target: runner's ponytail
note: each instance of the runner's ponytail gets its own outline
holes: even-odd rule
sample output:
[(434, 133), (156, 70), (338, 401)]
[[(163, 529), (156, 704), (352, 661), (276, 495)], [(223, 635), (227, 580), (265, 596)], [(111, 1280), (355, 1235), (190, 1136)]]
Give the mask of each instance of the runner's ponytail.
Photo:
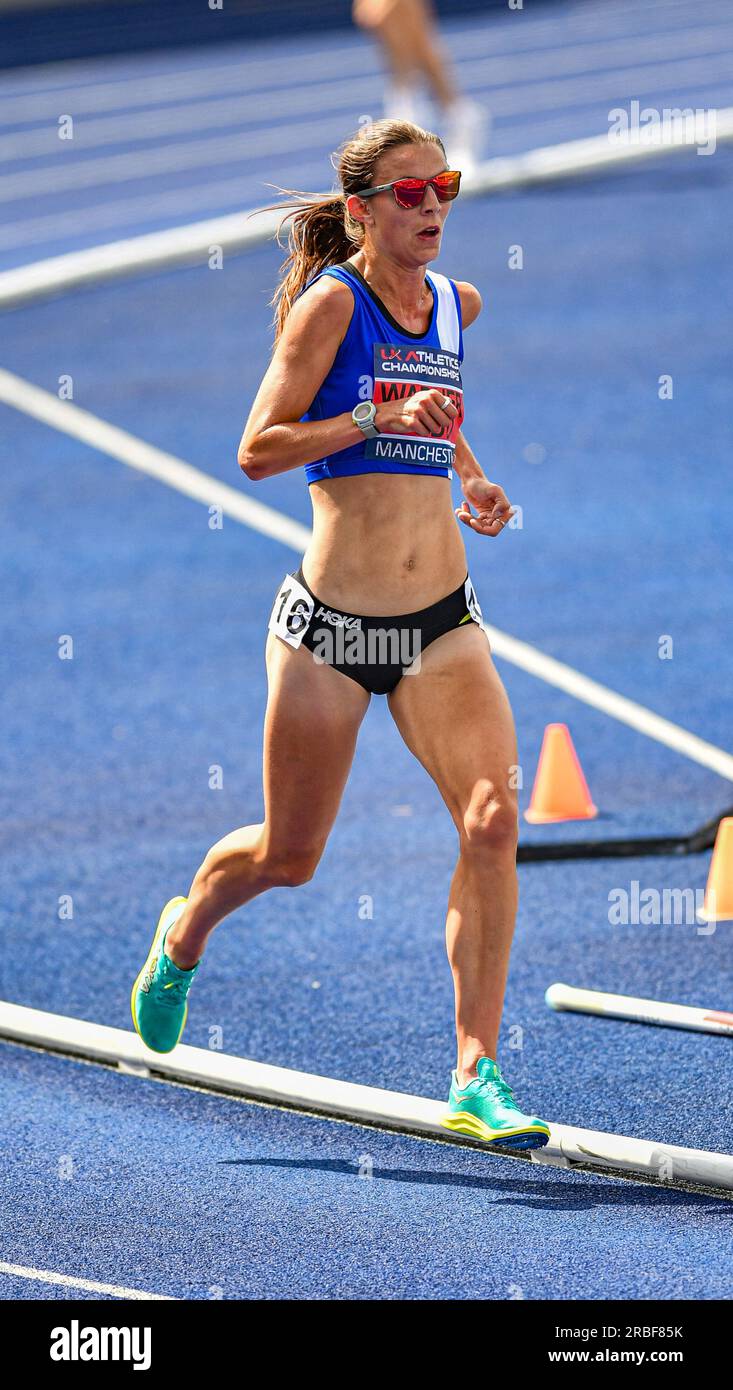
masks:
[(271, 302), (274, 307), (275, 344), (279, 338), (293, 303), (312, 278), (328, 266), (339, 264), (354, 254), (364, 242), (364, 225), (351, 216), (346, 205), (347, 197), (373, 184), (376, 166), (380, 157), (390, 149), (407, 144), (436, 144), (446, 154), (438, 136), (410, 122), (384, 119), (367, 125), (343, 144), (332, 160), (338, 174), (341, 188), (326, 195), (317, 195), (279, 188), (288, 200), (273, 207), (287, 209), (278, 227), (278, 245), (283, 225), (289, 220), (288, 253), (280, 269), (280, 278)]

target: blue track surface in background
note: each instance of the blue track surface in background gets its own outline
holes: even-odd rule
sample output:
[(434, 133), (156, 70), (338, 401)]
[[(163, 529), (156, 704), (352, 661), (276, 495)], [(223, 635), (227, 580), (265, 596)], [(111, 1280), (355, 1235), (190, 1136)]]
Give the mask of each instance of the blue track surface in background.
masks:
[[(606, 1296), (646, 1299), (729, 1299), (733, 1285), (725, 1253), (729, 1248), (730, 1201), (553, 1170), (482, 1153), (210, 1097), (2, 1047), (3, 1103), (9, 1105), (17, 1144), (0, 1159), (0, 1177), (8, 1206), (26, 1213), (3, 1238), (3, 1257), (9, 1264), (34, 1265), (42, 1249), (45, 1268), (80, 1270), (89, 1278), (123, 1285), (184, 1298), (595, 1299), (602, 1280)], [(50, 1296), (48, 1288), (1, 1275), (4, 1298)], [(175, 1220), (151, 1220), (150, 1197), (164, 1185), (175, 1206)], [(34, 1109), (43, 1110), (44, 1124), (36, 1123)]]
[[(285, 26), (275, 39), (105, 58), (0, 73), (0, 269), (67, 251), (270, 203), (277, 195), (270, 185), (319, 190), (329, 187), (334, 175), (326, 156), (368, 116), (381, 115), (385, 74), (376, 48), (359, 30), (289, 35)], [(462, 90), (480, 101), (492, 117), (488, 154), (504, 155), (609, 131), (609, 110), (630, 107), (706, 109), (733, 105), (733, 11), (712, 0), (664, 0), (640, 7), (623, 0), (578, 4), (576, 0), (560, 0), (515, 11), (498, 8), (481, 17), (464, 17), (445, 23), (441, 37)], [(440, 129), (441, 113), (425, 102), (423, 121)]]
[[(523, 527), (491, 542), (465, 533), (470, 567), (487, 620), (722, 747), (730, 747), (731, 627), (728, 363), (731, 292), (725, 239), (732, 208), (733, 156), (721, 148), (711, 159), (690, 154), (631, 174), (455, 205), (438, 269), (482, 288), (485, 315), (466, 335), (466, 433), (485, 468), (523, 509)], [(129, 994), (163, 900), (186, 888), (208, 845), (235, 826), (260, 820), (265, 625), (276, 587), (296, 552), (230, 520), (212, 531), (206, 508), (23, 416), (0, 406), (6, 446), (2, 647), (9, 665), (1, 690), (0, 839), (5, 867), (0, 999), (129, 1028)], [(4, 1046), (0, 1099), (16, 1141), (0, 1160), (7, 1201), (0, 1260), (188, 1298), (254, 1297), (731, 1298), (729, 1202), (554, 1170), (212, 1097)], [(217, 929), (194, 989), (186, 1042), (205, 1048), (219, 1028), (224, 1051), (331, 1076), (442, 1098), (452, 1060), (452, 992), (441, 935), (456, 836), (435, 788), (401, 743), (383, 699), (372, 700), (342, 810), (314, 882), (261, 897)], [(525, 866), (499, 1058), (523, 1103), (554, 1121), (731, 1153), (730, 1040), (548, 1012), (542, 998), (552, 980), (714, 1007), (731, 1007), (730, 925), (609, 926), (609, 892), (632, 886), (702, 890), (710, 855)], [(222, 271), (193, 268), (106, 285), (4, 314), (1, 365), (54, 393), (71, 376), (75, 403), (308, 525), (311, 509), (300, 469), (256, 487), (236, 469), (236, 442), (268, 358), (268, 306), (280, 256), (270, 247), (226, 260)], [(522, 829), (524, 840), (687, 832), (733, 802), (725, 780), (501, 661), (518, 726), (526, 806), (545, 724), (568, 722), (601, 815), (590, 824)], [(181, 1222), (150, 1250), (146, 1204), (162, 1173), (172, 1181)], [(55, 1297), (64, 1291), (2, 1276), (5, 1298)], [(60, 635), (74, 637), (74, 661), (57, 659)], [(508, 270), (509, 246), (523, 246), (524, 270)], [(659, 377), (673, 375), (674, 399), (659, 400)], [(674, 638), (674, 659), (659, 661), (661, 635)], [(212, 764), (223, 768), (223, 790), (207, 785)], [(63, 896), (73, 898), (73, 921), (58, 920)], [(375, 1165), (372, 1181), (357, 1177), (363, 1154)], [(543, 462), (526, 462), (527, 445), (542, 445)], [(363, 894), (374, 902), (371, 920), (358, 914)], [(64, 1155), (74, 1157), (72, 1178), (59, 1176)]]

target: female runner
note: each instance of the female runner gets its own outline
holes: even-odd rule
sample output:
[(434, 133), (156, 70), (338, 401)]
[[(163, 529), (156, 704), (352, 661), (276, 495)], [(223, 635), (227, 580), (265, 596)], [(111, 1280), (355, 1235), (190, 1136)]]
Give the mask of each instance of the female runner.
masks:
[[(313, 536), (298, 570), (285, 576), (274, 601), (266, 647), (268, 694), (264, 733), (264, 821), (229, 833), (209, 850), (186, 897), (173, 898), (163, 909), (146, 963), (132, 988), (132, 1014), (138, 1034), (153, 1051), (170, 1052), (183, 1034), (188, 995), (210, 932), (223, 918), (270, 887), (302, 884), (312, 878), (334, 822), (353, 758), (358, 731), (373, 694), (383, 694), (405, 743), (437, 784), (457, 829), (458, 858), (450, 889), (445, 939), (455, 987), (457, 1056), (444, 1123), (448, 1128), (497, 1144), (528, 1148), (547, 1143), (548, 1125), (521, 1111), (497, 1064), (497, 1045), (517, 904), (517, 807), (510, 776), (517, 754), (511, 707), (492, 661), (456, 518), (479, 535), (497, 536), (513, 513), (501, 486), (488, 482), (461, 431), (463, 330), (477, 318), (482, 304), (476, 287), (425, 270), (440, 252), (445, 222), (461, 176), (448, 168), (440, 138), (406, 121), (380, 120), (342, 146), (338, 166), (342, 193), (290, 203), (290, 253), (276, 295), (276, 345), (243, 433), (238, 462), (252, 481), (304, 466), (314, 512)], [(465, 499), (454, 513), (450, 483), (455, 468)]]

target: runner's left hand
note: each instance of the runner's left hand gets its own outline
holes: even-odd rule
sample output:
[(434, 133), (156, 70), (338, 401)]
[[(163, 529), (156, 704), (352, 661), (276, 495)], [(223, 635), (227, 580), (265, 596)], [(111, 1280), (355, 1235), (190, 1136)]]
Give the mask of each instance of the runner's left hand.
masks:
[[(488, 482), (488, 479), (468, 479), (463, 486), (464, 500), (455, 512), (458, 519), (480, 534), (491, 536), (499, 535), (515, 513), (500, 485)], [(475, 508), (477, 515), (472, 514), (471, 507)]]

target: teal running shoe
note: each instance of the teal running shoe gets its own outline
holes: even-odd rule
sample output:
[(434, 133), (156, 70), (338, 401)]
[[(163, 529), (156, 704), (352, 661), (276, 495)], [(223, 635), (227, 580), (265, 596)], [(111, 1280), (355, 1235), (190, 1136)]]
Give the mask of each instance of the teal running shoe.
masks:
[(461, 1089), (457, 1083), (457, 1075), (453, 1071), (449, 1099), (449, 1111), (441, 1118), (441, 1124), (452, 1131), (468, 1135), (494, 1145), (526, 1149), (542, 1147), (547, 1144), (550, 1136), (549, 1126), (540, 1118), (523, 1114), (517, 1105), (511, 1088), (504, 1079), (496, 1062), (488, 1057), (479, 1058), (477, 1066), (478, 1077)]
[(187, 1014), (187, 995), (200, 962), (188, 970), (181, 969), (165, 954), (164, 945), (167, 932), (178, 918), (187, 902), (187, 898), (178, 896), (168, 901), (162, 911), (148, 957), (133, 986), (131, 998), (131, 1009), (134, 1026), (143, 1043), (153, 1051), (164, 1053), (172, 1051), (180, 1040), (185, 1026)]

